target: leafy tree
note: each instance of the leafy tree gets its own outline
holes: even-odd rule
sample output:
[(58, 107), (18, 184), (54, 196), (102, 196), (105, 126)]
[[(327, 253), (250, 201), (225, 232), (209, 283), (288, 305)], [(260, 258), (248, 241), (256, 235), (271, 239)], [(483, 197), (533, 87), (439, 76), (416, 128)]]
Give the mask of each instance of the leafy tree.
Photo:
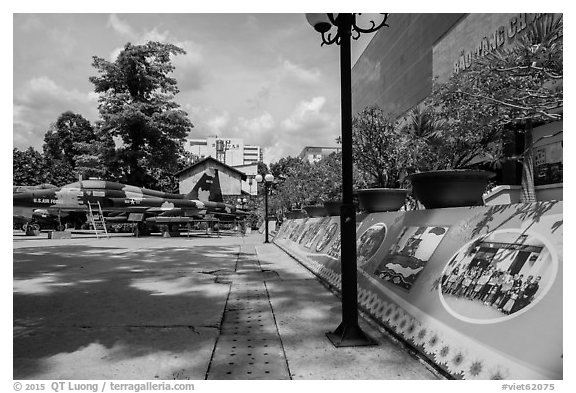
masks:
[(45, 166), (44, 158), (40, 152), (36, 151), (33, 147), (29, 147), (26, 151), (21, 151), (16, 148), (13, 149), (13, 181), (14, 185), (36, 185), (47, 182), (46, 173), (44, 172)]
[(288, 156), (282, 158), (277, 162), (270, 164), (270, 172), (277, 178), (283, 176), (287, 176), (303, 164), (304, 161), (301, 158)]
[[(277, 180), (274, 192), (274, 205), (277, 210), (299, 209), (306, 205), (315, 205), (334, 200), (342, 200), (342, 183), (341, 178), (342, 172), (341, 153), (333, 153), (317, 162), (312, 163), (297, 157), (285, 157), (270, 165), (271, 172)], [(354, 187), (358, 189), (368, 187), (363, 174), (354, 167)]]
[(75, 171), (85, 179), (92, 177), (105, 178), (106, 169), (102, 154), (105, 148), (105, 143), (101, 141), (94, 141), (92, 142), (76, 142), (75, 147), (79, 153), (74, 157), (75, 163)]
[(469, 167), (480, 160), (488, 160), (495, 161), (502, 157), (502, 147), (505, 139), (511, 131), (505, 128), (501, 118), (501, 108), (488, 104), (484, 101), (476, 99), (469, 99), (460, 94), (454, 94), (466, 80), (466, 76), (455, 76), (446, 83), (436, 84), (431, 94), (423, 101), (422, 108), (418, 107), (409, 112), (408, 117), (402, 127), (402, 145), (403, 165), (409, 173), (442, 169), (457, 169)]
[(517, 40), (514, 45), (508, 48), (501, 48), (488, 54), (484, 57), (475, 59), (473, 65), (464, 79), (466, 83), (457, 92), (466, 97), (485, 101), (502, 109), (502, 122), (506, 123), (523, 121), (540, 122), (548, 122), (562, 119), (563, 95), (562, 81), (563, 77), (563, 19), (561, 15), (546, 14), (535, 20)]
[[(264, 163), (260, 161), (258, 161), (257, 164), (257, 174), (264, 176), (268, 173), (270, 172), (270, 171), (267, 165)], [(273, 175), (275, 174), (273, 173), (272, 173)]]
[(312, 196), (315, 203), (321, 203), (326, 201), (341, 200), (342, 198), (342, 155), (339, 151), (338, 153), (332, 153), (319, 161), (312, 165), (312, 170), (310, 175), (311, 179), (315, 186)]
[(353, 148), (353, 160), (359, 170), (368, 174), (371, 178), (371, 186), (394, 188), (400, 186), (402, 168), (400, 164), (402, 159), (400, 148), (401, 137), (395, 119), (390, 115), (384, 113), (378, 106), (371, 106), (356, 115), (353, 120), (352, 142)]
[(75, 179), (66, 165), (55, 165), (53, 161), (46, 159), (43, 154), (37, 151), (30, 146), (27, 150), (21, 151), (16, 148), (13, 149), (13, 185), (38, 185), (43, 183), (47, 183), (59, 186), (66, 184)]
[(122, 145), (115, 151), (116, 169), (115, 176), (129, 184), (153, 188), (166, 187), (171, 181), (160, 181), (160, 179), (176, 172), (184, 139), (193, 126), (186, 114), (174, 100), (175, 95), (179, 92), (176, 80), (169, 76), (174, 69), (170, 56), (186, 53), (183, 49), (171, 44), (149, 42), (143, 45), (126, 44), (114, 63), (98, 57), (93, 57), (93, 65), (100, 75), (88, 78), (95, 85), (95, 92), (100, 93), (99, 102), (99, 110), (102, 120), (102, 130), (121, 141)]
[(96, 136), (93, 128), (89, 121), (79, 114), (76, 114), (70, 111), (66, 111), (60, 115), (56, 121), (45, 134), (43, 149), (45, 158), (50, 161), (59, 162), (72, 168), (75, 166), (75, 157), (82, 152), (78, 149), (82, 144), (89, 143), (95, 140)]
[[(436, 107), (445, 109), (453, 131), (464, 132), (469, 129), (492, 137), (479, 143), (488, 143), (507, 138), (507, 134), (519, 124), (524, 124), (525, 150), (523, 154), (508, 158), (521, 160), (523, 166), (522, 189), (522, 202), (535, 202), (532, 148), (532, 126), (562, 119), (563, 95), (563, 17), (549, 14), (536, 19), (517, 40), (514, 45), (508, 48), (501, 48), (481, 58), (476, 58), (468, 70), (458, 73), (447, 83), (438, 87), (439, 94), (436, 98)], [(492, 159), (497, 159), (500, 152), (494, 149)], [(467, 138), (475, 138), (472, 132)]]
[(95, 132), (90, 122), (81, 115), (70, 111), (66, 111), (60, 115), (45, 134), (43, 148), (44, 153), (43, 158), (51, 173), (47, 175), (55, 180), (55, 184), (62, 184), (72, 182), (76, 180), (79, 173), (76, 169), (76, 161), (78, 156), (86, 154), (90, 144), (97, 139)]
[(477, 66), (472, 69), (474, 84), (461, 92), (465, 96), (489, 102), (502, 108), (504, 120), (511, 123), (523, 122), (526, 126), (524, 145), (525, 151), (519, 158), (523, 164), (521, 201), (532, 202), (536, 200), (535, 195), (532, 146), (532, 124), (561, 120), (563, 116), (563, 15), (546, 14), (537, 19), (517, 41), (513, 47), (496, 51), (482, 59), (478, 59)]
[(300, 208), (309, 195), (308, 190), (310, 187), (308, 178), (311, 170), (311, 164), (307, 161), (297, 157), (290, 157), (282, 158), (276, 163), (270, 163), (270, 172), (274, 175), (276, 179), (283, 179), (277, 185), (277, 197), (279, 205), (288, 210), (294, 207)]

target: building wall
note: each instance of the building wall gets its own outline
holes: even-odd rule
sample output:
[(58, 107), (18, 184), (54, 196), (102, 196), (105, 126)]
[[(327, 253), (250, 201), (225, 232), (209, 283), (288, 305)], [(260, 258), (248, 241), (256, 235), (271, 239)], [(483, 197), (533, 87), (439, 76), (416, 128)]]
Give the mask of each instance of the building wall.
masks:
[(238, 170), (248, 175), (246, 181), (242, 181), (241, 184), (242, 192), (251, 195), (257, 195), (257, 184), (255, 180), (255, 177), (257, 174), (258, 165), (257, 164), (250, 164), (234, 167)]
[(243, 165), (253, 164), (262, 161), (263, 158), (262, 149), (258, 146), (245, 145), (244, 148)]
[(417, 104), (430, 93), (432, 85), (432, 52), (433, 44), (445, 34), (462, 18), (465, 14), (390, 14), (388, 21), (389, 27), (381, 28), (375, 35), (353, 67), (352, 72), (352, 86), (353, 114), (357, 113), (369, 106), (376, 104), (389, 113), (400, 114)]
[[(218, 171), (218, 176), (221, 188), (222, 195), (240, 195), (241, 193), (242, 181), (238, 177), (222, 171)], [(193, 188), (200, 179), (205, 172), (197, 173), (190, 177), (182, 180), (179, 184), (179, 192), (182, 194), (188, 194)]]
[(242, 181), (240, 177), (241, 175), (233, 171), (228, 171), (209, 163), (205, 163), (192, 169), (180, 174), (179, 179), (179, 194), (188, 194), (193, 188), (208, 168), (213, 168), (218, 169), (218, 177), (220, 184), (222, 195), (240, 195), (242, 188)]
[(202, 158), (208, 157), (207, 141), (204, 139), (187, 139), (184, 145), (184, 150)]
[[(205, 139), (188, 139), (185, 144), (185, 150), (202, 158), (210, 156), (230, 166), (238, 166), (257, 162), (262, 160), (262, 154), (260, 146), (249, 145), (245, 145), (243, 139), (237, 138), (210, 137)], [(221, 147), (219, 150), (219, 144)]]
[(324, 157), (329, 155), (335, 152), (338, 152), (342, 149), (339, 147), (324, 147), (306, 146), (299, 155), (299, 158), (304, 159), (312, 163), (320, 161)]
[(467, 15), (435, 44), (433, 50), (433, 76), (442, 82), (448, 80), (453, 73), (466, 68), (470, 65), (472, 59), (475, 54), (481, 57), (498, 48), (507, 47), (513, 44), (518, 36), (522, 32), (542, 14), (510, 13), (502, 13), (480, 14), (476, 13)]

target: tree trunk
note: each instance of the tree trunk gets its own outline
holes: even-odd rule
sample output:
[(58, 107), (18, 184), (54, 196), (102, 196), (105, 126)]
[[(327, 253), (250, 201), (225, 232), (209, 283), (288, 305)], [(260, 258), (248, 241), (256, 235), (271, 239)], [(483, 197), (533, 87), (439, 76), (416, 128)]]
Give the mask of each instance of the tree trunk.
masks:
[(533, 134), (532, 123), (529, 119), (524, 134), (524, 153), (522, 174), (521, 191), (520, 201), (523, 203), (527, 203), (536, 202), (536, 198), (534, 180), (533, 150)]

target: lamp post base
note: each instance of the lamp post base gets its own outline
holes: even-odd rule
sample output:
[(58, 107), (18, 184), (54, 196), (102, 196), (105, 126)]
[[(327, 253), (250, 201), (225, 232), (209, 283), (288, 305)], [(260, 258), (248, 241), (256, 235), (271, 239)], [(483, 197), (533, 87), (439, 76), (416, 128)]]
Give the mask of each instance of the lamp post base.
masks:
[(344, 347), (367, 346), (378, 345), (376, 341), (363, 332), (357, 324), (347, 324), (343, 321), (334, 332), (325, 333), (327, 337), (335, 347)]

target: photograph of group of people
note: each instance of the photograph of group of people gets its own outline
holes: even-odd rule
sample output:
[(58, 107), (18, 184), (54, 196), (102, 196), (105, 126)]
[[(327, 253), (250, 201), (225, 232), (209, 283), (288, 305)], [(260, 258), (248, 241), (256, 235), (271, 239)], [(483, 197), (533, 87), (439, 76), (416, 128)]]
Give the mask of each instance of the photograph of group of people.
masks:
[(490, 306), (505, 314), (511, 314), (522, 309), (532, 302), (540, 287), (541, 276), (535, 276), (530, 275), (525, 278), (523, 274), (518, 274), (513, 275), (508, 271), (503, 271), (497, 270), (493, 265), (488, 268), (484, 269), (477, 267), (461, 270), (456, 266), (449, 275), (443, 277), (442, 292), (457, 297), (481, 302), (485, 305)]
[(549, 249), (535, 237), (515, 232), (499, 232), (477, 240), (462, 248), (452, 259), (444, 270), (441, 279), (441, 291), (445, 304), (458, 314), (470, 318), (488, 319), (513, 314), (524, 309), (535, 301), (543, 293), (543, 285), (552, 279), (554, 268), (553, 259)]

